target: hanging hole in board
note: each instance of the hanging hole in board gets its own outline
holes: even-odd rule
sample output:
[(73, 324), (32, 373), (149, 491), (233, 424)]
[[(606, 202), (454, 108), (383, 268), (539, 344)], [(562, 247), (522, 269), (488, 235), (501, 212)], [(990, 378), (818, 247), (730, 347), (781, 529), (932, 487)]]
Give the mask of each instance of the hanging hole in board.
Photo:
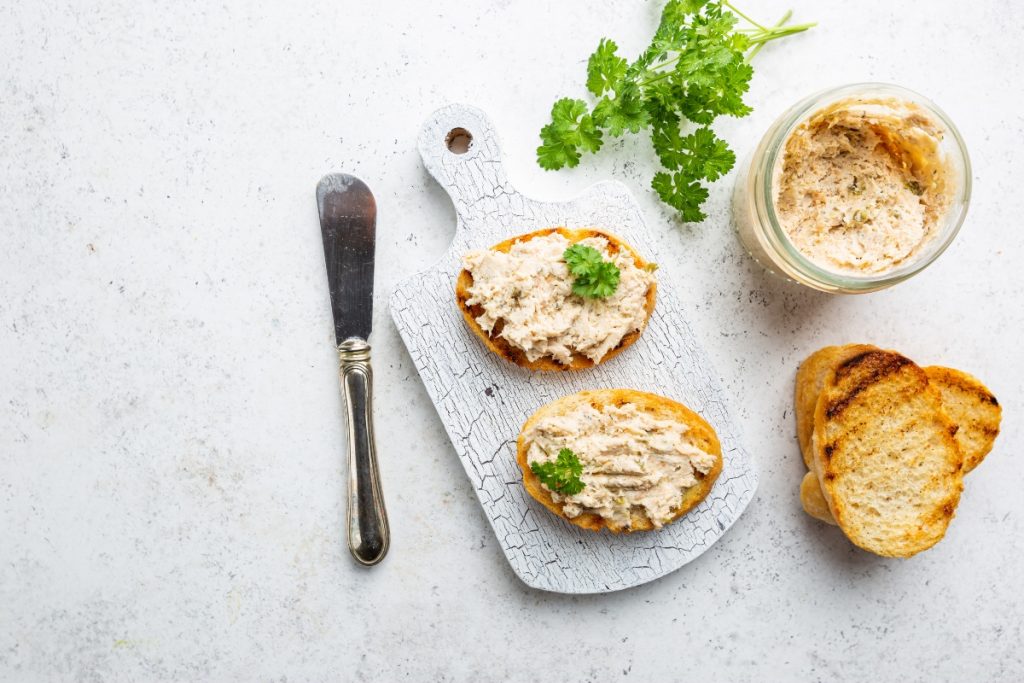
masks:
[(448, 150), (454, 154), (462, 155), (468, 152), (472, 145), (473, 136), (468, 130), (458, 127), (451, 130), (447, 135), (445, 140), (445, 144)]

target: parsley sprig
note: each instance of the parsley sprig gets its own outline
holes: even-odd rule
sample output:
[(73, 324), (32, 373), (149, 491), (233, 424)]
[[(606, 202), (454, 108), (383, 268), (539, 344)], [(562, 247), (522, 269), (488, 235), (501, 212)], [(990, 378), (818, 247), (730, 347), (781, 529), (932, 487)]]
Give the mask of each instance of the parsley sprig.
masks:
[[(709, 127), (719, 115), (746, 116), (752, 109), (742, 101), (753, 73), (749, 60), (769, 41), (809, 29), (814, 23), (785, 26), (791, 15), (789, 12), (773, 28), (757, 23), (735, 8), (728, 0), (668, 0), (650, 46), (632, 63), (618, 55), (616, 42), (604, 37), (588, 61), (587, 88), (598, 99), (592, 109), (581, 99), (562, 98), (553, 104), (550, 123), (543, 127), (537, 155), (539, 166), (551, 170), (577, 166), (584, 152), (598, 152), (606, 136), (617, 137), (649, 127), (653, 146), (663, 167), (652, 179), (652, 186), (662, 200), (677, 210), (684, 221), (700, 221), (707, 217), (701, 208), (709, 193), (702, 181), (714, 181), (729, 171), (735, 163), (735, 153)], [(737, 29), (740, 17), (751, 26)], [(684, 135), (683, 126), (692, 130)]]
[(571, 274), (575, 277), (572, 288), (573, 293), (585, 298), (605, 298), (612, 295), (616, 290), (620, 280), (620, 270), (612, 261), (604, 261), (600, 252), (595, 248), (578, 243), (572, 245), (563, 252), (563, 257)]
[(530, 463), (530, 468), (546, 487), (558, 493), (569, 496), (578, 494), (586, 487), (580, 478), (583, 470), (582, 465), (573, 451), (567, 448), (561, 448), (555, 461), (537, 462)]

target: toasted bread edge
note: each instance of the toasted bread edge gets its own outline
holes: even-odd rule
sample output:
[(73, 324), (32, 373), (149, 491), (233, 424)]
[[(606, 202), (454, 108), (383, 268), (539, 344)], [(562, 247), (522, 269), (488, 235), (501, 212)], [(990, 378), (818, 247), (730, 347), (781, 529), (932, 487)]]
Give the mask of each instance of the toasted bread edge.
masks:
[[(980, 380), (966, 372), (941, 366), (929, 366), (924, 369), (930, 381), (938, 390), (944, 410), (957, 427), (955, 438), (964, 458), (964, 472), (968, 473), (977, 467), (992, 450), (1001, 425), (1002, 408), (994, 395)], [(959, 397), (964, 397), (968, 405), (960, 405)]]

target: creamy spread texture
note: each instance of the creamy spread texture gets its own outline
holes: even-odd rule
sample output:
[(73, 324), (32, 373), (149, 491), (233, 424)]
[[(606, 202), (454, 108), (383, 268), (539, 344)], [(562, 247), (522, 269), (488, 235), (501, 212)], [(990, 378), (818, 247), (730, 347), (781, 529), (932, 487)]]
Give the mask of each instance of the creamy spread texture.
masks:
[(795, 248), (818, 266), (834, 272), (865, 275), (885, 273), (913, 260), (940, 231), (942, 221), (951, 204), (952, 170), (940, 147), (945, 132), (933, 116), (914, 103), (893, 98), (847, 98), (816, 111), (789, 135), (775, 170), (773, 191), (778, 220)]
[(647, 315), (645, 307), (647, 292), (654, 280), (650, 272), (636, 266), (633, 256), (624, 248), (610, 255), (608, 241), (602, 237), (589, 237), (577, 243), (596, 248), (605, 260), (612, 260), (620, 270), (620, 280), (615, 292), (607, 298), (583, 298), (572, 293), (573, 278), (562, 256), (571, 243), (562, 234), (552, 233), (515, 243), (507, 253), (487, 249), (472, 251), (463, 256), (463, 265), (473, 278), (466, 304), (482, 306), (483, 312), (475, 320), (489, 335), (501, 322), (499, 335), (524, 353), (531, 362), (548, 355), (563, 364), (569, 364), (575, 351), (597, 363), (629, 333), (643, 328)]
[(686, 491), (698, 483), (697, 474), (706, 475), (715, 465), (717, 458), (692, 444), (687, 437), (688, 426), (684, 423), (658, 418), (628, 403), (621, 406), (608, 405), (599, 409), (587, 404), (570, 414), (548, 416), (538, 421), (525, 435), (528, 442), (527, 462), (531, 463), (553, 461), (561, 448), (568, 448), (575, 453), (584, 470), (580, 478), (586, 485), (580, 493), (569, 497), (551, 492), (554, 502), (563, 503), (563, 513), (570, 519), (586, 512), (596, 514), (622, 527), (631, 527), (631, 512), (636, 508), (642, 509), (655, 527), (660, 527), (672, 518)]

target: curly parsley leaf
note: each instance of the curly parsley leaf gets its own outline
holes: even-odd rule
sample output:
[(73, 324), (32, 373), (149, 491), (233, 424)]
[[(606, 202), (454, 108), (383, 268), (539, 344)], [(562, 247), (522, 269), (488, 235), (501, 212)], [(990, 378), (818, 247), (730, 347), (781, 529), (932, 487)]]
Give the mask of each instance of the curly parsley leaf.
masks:
[(549, 170), (577, 166), (581, 157), (580, 149), (591, 152), (597, 152), (602, 144), (602, 133), (595, 123), (584, 101), (570, 98), (563, 98), (554, 103), (551, 114), (553, 120), (541, 130), (541, 136), (543, 144), (537, 149), (538, 163), (544, 168)]
[(555, 461), (537, 462), (530, 463), (530, 468), (543, 484), (551, 490), (564, 495), (570, 496), (578, 494), (585, 488), (585, 484), (580, 478), (583, 471), (582, 465), (573, 451), (567, 448), (561, 448)]
[(575, 278), (572, 287), (573, 293), (584, 298), (605, 298), (615, 293), (620, 280), (620, 270), (613, 262), (603, 260), (601, 253), (595, 248), (577, 243), (566, 249), (563, 256), (570, 272)]
[(716, 136), (710, 128), (704, 127), (699, 128), (689, 135), (682, 136), (677, 124), (671, 122), (665, 127), (656, 127), (652, 134), (652, 143), (664, 167), (670, 170), (680, 170), (688, 176), (713, 181), (730, 171), (735, 162), (735, 155), (725, 142)]
[(695, 222), (704, 220), (706, 216), (700, 208), (709, 195), (708, 190), (682, 172), (671, 174), (664, 172), (658, 172), (652, 180), (652, 187), (663, 201), (677, 210), (685, 222)]
[(695, 171), (699, 167), (701, 176), (710, 181), (714, 181), (729, 172), (735, 164), (735, 154), (728, 146), (725, 141), (718, 138), (710, 128), (699, 128), (692, 134), (684, 139), (684, 144), (691, 153), (694, 165), (689, 167)]
[(604, 37), (599, 43), (598, 47), (588, 60), (587, 79), (587, 89), (596, 96), (600, 96), (606, 91), (612, 89), (614, 84), (619, 82), (625, 74), (628, 64), (627, 60), (616, 55), (617, 43)]
[(570, 273), (577, 277), (581, 277), (586, 276), (603, 261), (602, 255), (597, 249), (583, 244), (578, 243), (572, 245), (565, 250), (563, 254), (563, 258), (568, 266)]
[(572, 286), (573, 293), (585, 298), (605, 298), (611, 296), (617, 289), (620, 278), (620, 271), (614, 263), (608, 262), (602, 262), (588, 277), (577, 277)]
[[(684, 221), (704, 220), (705, 215), (701, 208), (709, 193), (702, 182), (713, 182), (732, 169), (736, 157), (725, 141), (718, 138), (709, 126), (720, 116), (746, 117), (752, 109), (743, 101), (754, 72), (749, 62), (765, 43), (806, 30), (815, 24), (786, 25), (789, 13), (774, 27), (758, 25), (735, 8), (729, 0), (668, 0), (651, 43), (632, 63), (620, 56), (615, 41), (603, 38), (587, 64), (587, 89), (598, 99), (591, 111), (583, 100), (564, 99), (554, 103), (551, 122), (542, 129), (537, 161), (545, 170), (577, 166), (584, 152), (597, 152), (602, 145), (604, 132), (614, 137), (651, 128), (651, 141), (664, 169), (655, 175), (652, 185), (662, 199), (677, 210)], [(750, 26), (738, 29), (741, 17)]]
[(602, 98), (594, 108), (593, 119), (598, 126), (606, 129), (614, 137), (619, 137), (626, 131), (637, 133), (650, 122), (640, 90), (636, 85), (626, 84), (616, 95), (615, 99)]

